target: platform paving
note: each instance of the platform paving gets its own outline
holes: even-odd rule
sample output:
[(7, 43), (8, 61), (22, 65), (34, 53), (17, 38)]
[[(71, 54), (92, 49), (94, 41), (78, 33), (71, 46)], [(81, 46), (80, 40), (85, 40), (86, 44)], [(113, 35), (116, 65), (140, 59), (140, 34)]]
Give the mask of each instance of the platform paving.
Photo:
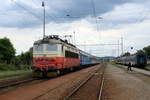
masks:
[[(148, 76), (142, 75), (144, 74), (139, 74), (139, 72), (133, 71), (131, 72), (126, 69), (121, 68), (114, 65), (108, 64), (106, 69), (105, 72), (105, 78), (103, 92), (102, 96), (102, 100), (150, 100), (150, 77)], [(135, 70), (134, 68), (133, 70)]]
[(143, 74), (148, 75), (150, 78), (150, 71), (148, 71), (136, 68), (132, 68), (134, 71), (139, 72)]
[[(132, 70), (140, 73), (145, 75), (150, 76), (150, 71), (148, 71), (146, 70), (133, 67), (132, 66)], [(121, 65), (117, 65), (117, 66), (127, 69), (127, 66)]]

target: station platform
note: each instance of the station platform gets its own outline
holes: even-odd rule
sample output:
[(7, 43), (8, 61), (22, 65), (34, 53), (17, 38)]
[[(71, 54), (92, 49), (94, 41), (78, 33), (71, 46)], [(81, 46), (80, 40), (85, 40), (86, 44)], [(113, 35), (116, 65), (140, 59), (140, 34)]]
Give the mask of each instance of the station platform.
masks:
[[(143, 75), (146, 73), (148, 73), (149, 72), (139, 70), (135, 68), (132, 69), (135, 71), (127, 71), (127, 68), (122, 68), (115, 65), (108, 64), (105, 71), (104, 80), (104, 84), (102, 96), (102, 100), (150, 100), (150, 77), (147, 75)], [(145, 73), (144, 74), (140, 74), (143, 73)]]
[[(133, 67), (132, 66), (132, 70), (140, 73), (146, 75), (150, 77), (150, 71), (148, 71), (146, 70)], [(121, 65), (117, 65), (117, 66), (127, 69), (127, 66)]]

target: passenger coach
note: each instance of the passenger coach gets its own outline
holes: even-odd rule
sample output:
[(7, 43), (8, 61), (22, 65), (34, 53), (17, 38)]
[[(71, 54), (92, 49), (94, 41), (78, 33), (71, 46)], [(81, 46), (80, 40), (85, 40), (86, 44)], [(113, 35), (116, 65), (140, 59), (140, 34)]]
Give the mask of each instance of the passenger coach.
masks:
[(140, 68), (144, 68), (144, 67), (147, 63), (147, 57), (144, 55), (138, 54), (136, 54), (134, 55), (122, 57), (120, 57), (116, 59), (116, 63), (122, 64), (125, 65), (129, 65), (130, 62), (131, 66), (135, 66)]

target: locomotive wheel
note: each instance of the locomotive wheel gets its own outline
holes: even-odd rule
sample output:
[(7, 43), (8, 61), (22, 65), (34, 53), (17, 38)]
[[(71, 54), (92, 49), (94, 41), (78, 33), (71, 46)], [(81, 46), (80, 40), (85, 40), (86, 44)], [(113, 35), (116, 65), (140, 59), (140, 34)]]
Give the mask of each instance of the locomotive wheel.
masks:
[(64, 69), (60, 69), (60, 75), (63, 75), (64, 73)]
[(45, 77), (47, 77), (47, 72), (42, 72), (42, 76)]
[(32, 76), (35, 77), (39, 77), (40, 79), (43, 75), (42, 74), (42, 72), (32, 72)]

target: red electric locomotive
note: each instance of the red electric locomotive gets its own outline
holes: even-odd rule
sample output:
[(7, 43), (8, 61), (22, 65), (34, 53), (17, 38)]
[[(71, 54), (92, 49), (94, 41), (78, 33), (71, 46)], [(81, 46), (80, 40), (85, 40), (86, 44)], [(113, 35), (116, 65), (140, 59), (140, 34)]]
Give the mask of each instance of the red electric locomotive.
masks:
[(71, 70), (75, 67), (76, 67), (80, 65), (79, 54), (79, 50), (73, 45), (69, 43), (68, 42), (61, 39), (56, 35), (52, 35), (54, 36), (49, 36), (44, 38), (44, 39), (36, 41), (34, 44), (33, 49), (33, 62), (32, 66), (33, 74), (36, 76), (48, 76), (52, 74), (50, 73), (56, 73), (57, 75), (61, 74), (64, 70)]

